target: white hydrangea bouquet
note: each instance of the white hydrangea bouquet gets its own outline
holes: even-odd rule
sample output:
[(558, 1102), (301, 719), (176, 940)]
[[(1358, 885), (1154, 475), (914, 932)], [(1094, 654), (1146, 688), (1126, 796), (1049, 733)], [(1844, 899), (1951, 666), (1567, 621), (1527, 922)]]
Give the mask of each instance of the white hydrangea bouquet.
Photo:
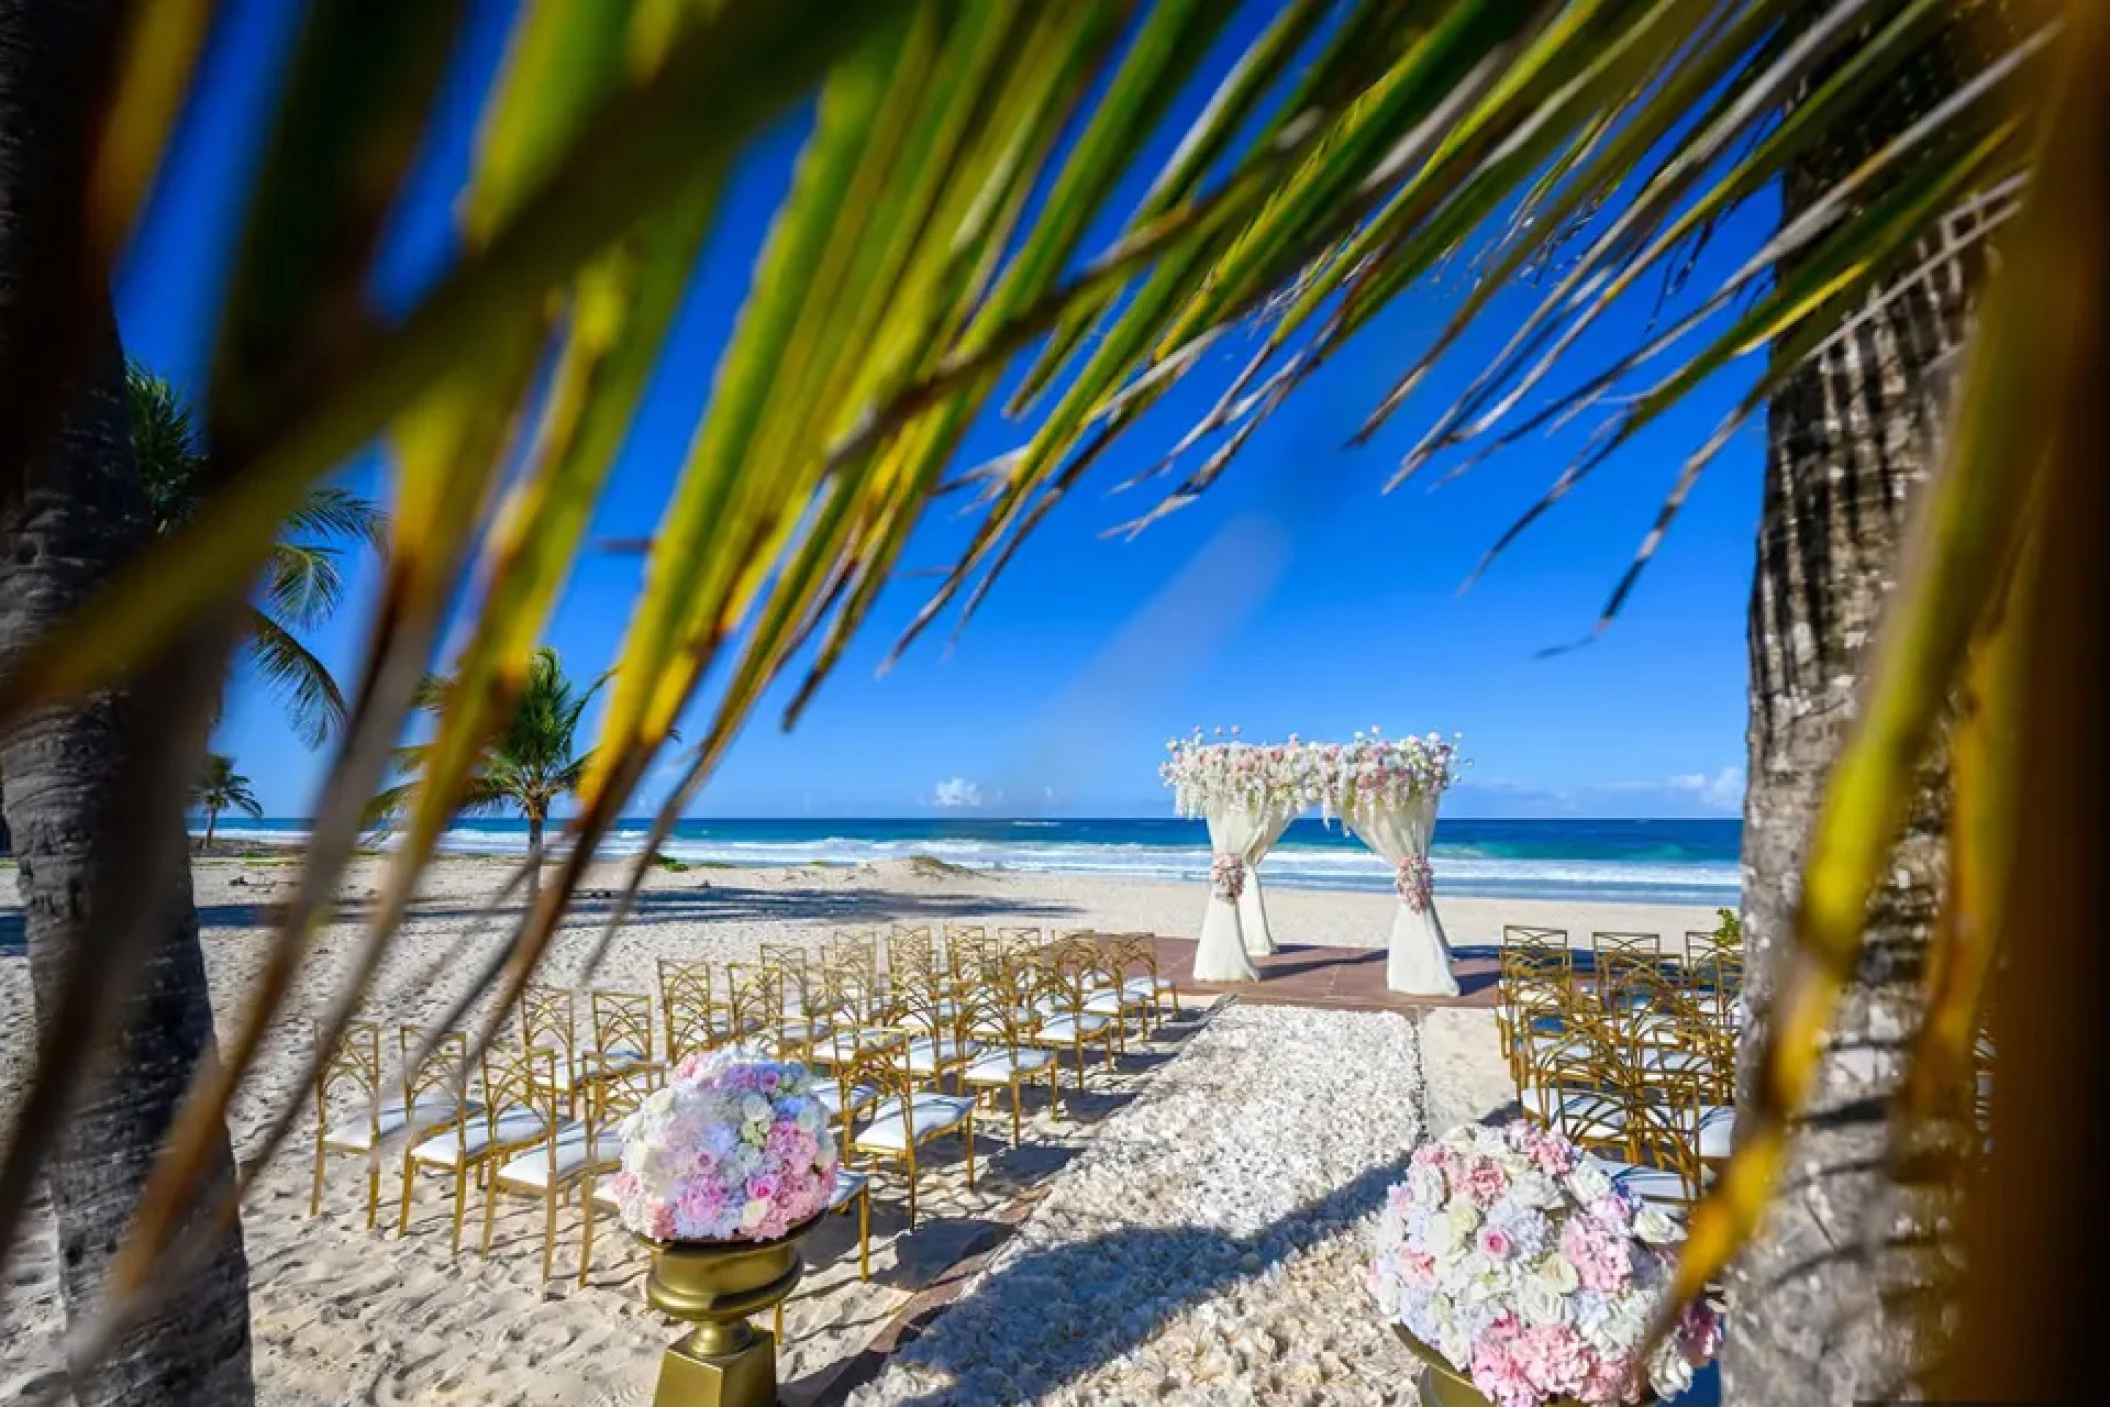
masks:
[(635, 1234), (657, 1241), (770, 1241), (826, 1210), (838, 1179), (838, 1154), (824, 1106), (814, 1097), (811, 1074), (800, 1064), (774, 1062), (737, 1049), (690, 1055), (676, 1066), (666, 1086), (648, 1095), (619, 1128), (624, 1143), (620, 1170), (611, 1181), (621, 1221)]
[[(1638, 1401), (1642, 1384), (1634, 1369), (1650, 1317), (1669, 1282), (1683, 1228), (1677, 1218), (1639, 1202), (1561, 1136), (1519, 1120), (1506, 1126), (1464, 1125), (1414, 1151), (1405, 1181), (1391, 1188), (1375, 1237), (1371, 1284), (1383, 1315), (1447, 1361), (1499, 1407), (1530, 1407), (1570, 1399), (1595, 1407)], [(1646, 1366), (1648, 1384), (1661, 1397), (1681, 1393), (1720, 1347), (1720, 1322), (1709, 1306), (1695, 1303)]]

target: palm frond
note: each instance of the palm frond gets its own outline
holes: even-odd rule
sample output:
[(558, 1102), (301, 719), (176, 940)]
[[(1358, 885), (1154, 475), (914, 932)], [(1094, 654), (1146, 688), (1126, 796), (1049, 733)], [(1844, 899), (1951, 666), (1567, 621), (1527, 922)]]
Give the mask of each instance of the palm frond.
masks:
[(285, 707), (298, 735), (311, 747), (321, 747), (343, 725), (347, 712), (344, 696), (326, 666), (269, 612), (251, 607), (248, 614), (243, 648), (248, 662)]

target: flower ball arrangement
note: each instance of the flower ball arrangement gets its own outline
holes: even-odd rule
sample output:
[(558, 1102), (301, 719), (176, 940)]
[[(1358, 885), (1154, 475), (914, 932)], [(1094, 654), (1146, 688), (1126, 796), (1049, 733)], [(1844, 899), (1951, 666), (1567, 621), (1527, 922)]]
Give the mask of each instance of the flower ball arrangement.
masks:
[[(1639, 1400), (1642, 1382), (1635, 1370), (1651, 1314), (1669, 1283), (1683, 1229), (1677, 1218), (1638, 1201), (1566, 1139), (1521, 1121), (1497, 1129), (1473, 1123), (1415, 1150), (1404, 1182), (1392, 1187), (1376, 1235), (1370, 1282), (1383, 1314), (1447, 1360), (1485, 1396), (1502, 1407), (1533, 1407), (1562, 1398), (1602, 1407)], [(1696, 1302), (1645, 1366), (1647, 1383), (1661, 1397), (1675, 1396), (1718, 1351), (1722, 1330), (1712, 1309)]]
[(611, 1181), (621, 1221), (634, 1233), (658, 1241), (771, 1241), (826, 1209), (838, 1179), (838, 1154), (824, 1108), (814, 1096), (811, 1074), (801, 1065), (769, 1061), (736, 1049), (688, 1056), (676, 1066), (667, 1084), (647, 1097), (620, 1125), (623, 1148), (620, 1170)]

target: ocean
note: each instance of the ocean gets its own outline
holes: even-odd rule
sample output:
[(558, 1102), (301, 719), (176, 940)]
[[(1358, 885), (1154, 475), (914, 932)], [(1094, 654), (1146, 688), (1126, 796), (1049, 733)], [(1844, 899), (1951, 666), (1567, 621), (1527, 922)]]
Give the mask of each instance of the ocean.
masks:
[[(891, 820), (764, 819), (682, 821), (664, 852), (681, 861), (753, 866), (817, 863), (850, 864), (925, 855), (973, 868), (1200, 881), (1208, 875), (1209, 855), (1203, 823), (1179, 819), (1034, 819), (927, 818)], [(1442, 819), (1430, 856), (1441, 892), (1481, 897), (1734, 905), (1738, 902), (1740, 822), (1734, 819)], [(1341, 828), (1312, 817), (1296, 821), (1258, 871), (1269, 887), (1383, 890), (1392, 886), (1391, 869)], [(448, 849), (473, 853), (519, 853), (525, 848), (524, 822), (481, 819), (460, 821), (445, 839)], [(302, 838), (306, 823), (294, 820), (223, 820), (216, 834), (223, 839), (282, 842)], [(647, 821), (624, 821), (605, 849), (635, 853), (650, 832)]]

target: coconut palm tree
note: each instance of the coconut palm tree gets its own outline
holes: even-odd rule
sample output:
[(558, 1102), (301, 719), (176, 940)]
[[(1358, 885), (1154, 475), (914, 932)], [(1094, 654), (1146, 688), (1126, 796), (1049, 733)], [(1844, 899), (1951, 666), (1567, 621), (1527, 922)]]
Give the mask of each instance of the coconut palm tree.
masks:
[[(528, 903), (538, 896), (546, 826), (554, 803), (578, 791), (591, 757), (576, 750), (576, 734), (583, 711), (605, 681), (605, 676), (582, 689), (565, 674), (557, 650), (542, 646), (532, 654), (511, 718), (490, 741), (464, 787), (456, 810), (463, 815), (496, 815), (516, 810), (527, 822)], [(429, 745), (416, 744), (397, 749), (397, 766), (411, 779), (377, 796), (370, 813), (378, 819), (400, 815), (410, 804), (429, 759)], [(454, 679), (434, 678), (421, 685), (420, 705), (435, 718), (442, 717), (458, 687)]]
[[(42, 1078), (20, 1090), (9, 1132), (15, 1147), (37, 1127), (51, 1130), (40, 1174), (56, 1229), (59, 1293), (71, 1326), (89, 1323), (192, 1074), (214, 1051), (214, 1026), (187, 866), (186, 792), (204, 748), (204, 730), (168, 709), (163, 679), (138, 678), (11, 721), (0, 733), (0, 783), (13, 846), (42, 1060), (63, 1046), (102, 1052), (116, 1076), (73, 1088)], [(110, 7), (0, 5), (0, 226), (0, 359), (12, 407), (30, 407), (31, 422), (10, 413), (4, 464), (15, 480), (0, 498), (0, 673), (10, 677), (38, 638), (57, 628), (154, 536), (128, 427), (123, 358), (107, 294), (79, 279), (78, 191), (94, 129), (80, 86), (97, 82), (92, 61), (112, 44)], [(244, 1403), (251, 1398), (246, 1258), (239, 1228), (207, 1237), (206, 1252), (177, 1295), (144, 1312), (94, 1360), (71, 1365), (71, 1398), (86, 1407), (133, 1403)], [(75, 324), (57, 330), (34, 309), (34, 290), (56, 278), (93, 289)], [(202, 1139), (205, 1195), (223, 1195), (235, 1181), (224, 1121)], [(111, 989), (98, 1010), (77, 998), (89, 972)], [(19, 1207), (31, 1189), (11, 1174), (0, 1201)]]
[(218, 815), (225, 810), (238, 810), (254, 818), (262, 818), (263, 810), (253, 792), (251, 779), (235, 770), (235, 760), (228, 754), (213, 752), (207, 754), (205, 770), (191, 794), (194, 804), (205, 811), (208, 823), (203, 842), (208, 846), (212, 843)]
[[(324, 664), (300, 641), (299, 634), (321, 626), (342, 604), (346, 586), (343, 557), (347, 549), (363, 542), (381, 550), (387, 532), (387, 516), (374, 502), (339, 486), (321, 485), (308, 489), (269, 550), (260, 591), (244, 616), (242, 658), (280, 699), (297, 734), (311, 747), (320, 746), (343, 721), (346, 707), (340, 688)], [(194, 518), (206, 493), (207, 458), (199, 447), (190, 409), (170, 384), (134, 361), (125, 368), (135, 452), (156, 534), (177, 533)]]

